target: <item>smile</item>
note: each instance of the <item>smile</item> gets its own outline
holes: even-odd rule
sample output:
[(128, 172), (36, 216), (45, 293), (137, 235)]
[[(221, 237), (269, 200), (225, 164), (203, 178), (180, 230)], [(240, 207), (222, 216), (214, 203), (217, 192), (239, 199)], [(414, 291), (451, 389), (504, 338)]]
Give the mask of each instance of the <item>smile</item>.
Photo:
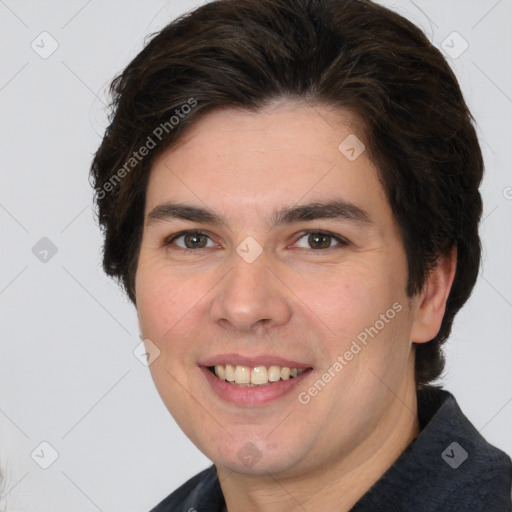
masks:
[(220, 398), (222, 402), (244, 407), (263, 407), (278, 400), (282, 401), (287, 398), (292, 399), (297, 392), (296, 388), (313, 372), (313, 368), (307, 364), (301, 362), (289, 360), (273, 355), (256, 355), (252, 357), (245, 357), (235, 354), (221, 354), (200, 362), (199, 369), (206, 379), (205, 383), (217, 398)]
[(303, 368), (292, 368), (285, 366), (272, 365), (267, 367), (262, 365), (252, 367), (248, 366), (229, 364), (217, 365), (209, 367), (209, 370), (221, 380), (236, 385), (248, 387), (256, 387), (266, 386), (270, 384), (281, 380), (285, 381), (291, 378), (295, 378), (302, 374), (306, 370)]

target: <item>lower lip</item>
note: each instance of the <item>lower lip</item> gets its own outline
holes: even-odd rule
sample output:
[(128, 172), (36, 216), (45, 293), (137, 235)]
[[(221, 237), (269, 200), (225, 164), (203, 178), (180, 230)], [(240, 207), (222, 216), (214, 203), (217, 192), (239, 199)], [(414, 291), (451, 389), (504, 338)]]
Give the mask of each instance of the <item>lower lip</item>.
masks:
[(270, 383), (264, 386), (251, 387), (235, 385), (220, 379), (216, 376), (206, 367), (199, 367), (214, 391), (221, 399), (234, 404), (242, 406), (250, 406), (255, 407), (265, 405), (282, 397), (292, 392), (312, 370), (308, 369), (298, 376), (285, 380)]

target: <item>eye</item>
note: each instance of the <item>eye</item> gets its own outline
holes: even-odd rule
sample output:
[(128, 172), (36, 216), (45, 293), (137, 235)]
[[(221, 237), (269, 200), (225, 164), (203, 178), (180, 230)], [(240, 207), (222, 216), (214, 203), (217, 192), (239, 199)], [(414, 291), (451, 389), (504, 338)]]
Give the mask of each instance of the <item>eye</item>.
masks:
[[(342, 238), (332, 233), (324, 231), (310, 231), (310, 232), (303, 234), (296, 243), (300, 248), (320, 250), (328, 249), (334, 247), (332, 243), (334, 239), (338, 246), (345, 246), (349, 245), (349, 242)], [(301, 240), (305, 240), (304, 242), (300, 243)]]
[[(208, 235), (202, 232), (198, 231), (184, 231), (171, 236), (167, 239), (164, 244), (168, 246), (174, 243), (177, 247), (184, 250), (188, 250), (203, 249), (209, 247), (214, 247), (215, 245)], [(209, 240), (211, 245), (207, 245)]]

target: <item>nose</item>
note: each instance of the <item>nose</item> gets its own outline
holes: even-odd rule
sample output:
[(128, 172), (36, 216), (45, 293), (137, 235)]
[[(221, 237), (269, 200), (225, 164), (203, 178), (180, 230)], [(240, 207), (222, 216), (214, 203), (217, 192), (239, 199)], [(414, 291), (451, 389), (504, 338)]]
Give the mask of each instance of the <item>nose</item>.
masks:
[(267, 260), (263, 254), (252, 263), (248, 263), (238, 256), (234, 254), (234, 264), (232, 269), (216, 288), (216, 294), (211, 304), (210, 316), (213, 321), (226, 328), (244, 332), (249, 332), (257, 330), (286, 324), (291, 316), (291, 310), (289, 302), (286, 296), (289, 291), (284, 284), (269, 267)]

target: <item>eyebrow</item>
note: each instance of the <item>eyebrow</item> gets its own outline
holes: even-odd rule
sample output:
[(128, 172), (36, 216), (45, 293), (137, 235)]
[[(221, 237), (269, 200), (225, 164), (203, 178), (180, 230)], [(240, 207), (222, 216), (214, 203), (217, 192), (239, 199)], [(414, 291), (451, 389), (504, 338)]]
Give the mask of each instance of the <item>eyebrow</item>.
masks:
[[(332, 219), (349, 221), (357, 224), (370, 226), (375, 224), (367, 211), (352, 203), (342, 199), (327, 201), (318, 201), (307, 204), (282, 208), (273, 213), (269, 222), (273, 227), (303, 221), (308, 221), (320, 219)], [(168, 221), (174, 219), (179, 219), (201, 223), (229, 227), (226, 218), (206, 208), (191, 205), (167, 202), (153, 208), (147, 215), (147, 225), (151, 225), (156, 221)]]

